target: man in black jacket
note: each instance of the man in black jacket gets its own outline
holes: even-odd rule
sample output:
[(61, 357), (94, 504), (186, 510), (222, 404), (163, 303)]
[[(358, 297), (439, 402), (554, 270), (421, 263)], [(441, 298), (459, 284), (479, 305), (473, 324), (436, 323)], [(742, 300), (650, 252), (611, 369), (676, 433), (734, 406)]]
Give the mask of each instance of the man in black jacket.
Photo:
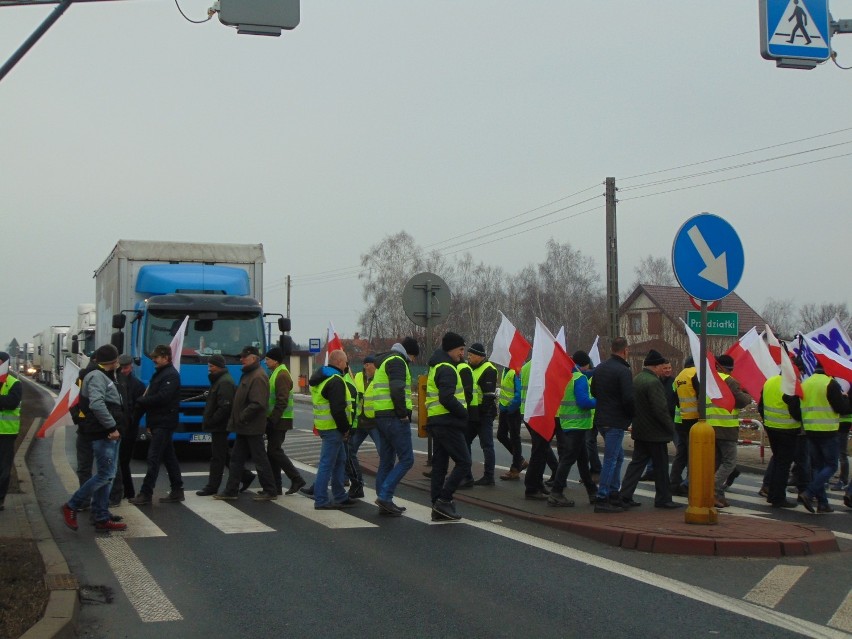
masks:
[[(471, 465), (470, 451), (465, 436), (468, 423), (468, 413), (463, 385), (456, 366), (464, 357), (464, 339), (456, 333), (448, 332), (443, 336), (441, 348), (436, 350), (430, 359), (426, 401), (427, 415), (427, 429), (432, 437), (434, 445), (431, 480), (432, 521), (462, 519), (455, 509), (453, 498), (454, 493), (470, 471)], [(456, 464), (448, 477), (447, 472), (450, 458)]]
[(592, 378), (591, 389), (592, 395), (597, 399), (594, 425), (603, 436), (605, 446), (597, 498), (595, 505), (595, 512), (620, 512), (624, 510), (619, 492), (623, 459), (623, 437), (632, 420), (634, 408), (633, 391), (633, 378), (627, 358), (629, 350), (626, 338), (618, 337), (612, 341), (610, 358), (597, 367)]
[(110, 505), (114, 506), (119, 504), (122, 498), (134, 498), (136, 493), (134, 489), (130, 465), (133, 451), (138, 435), (138, 418), (135, 413), (136, 400), (144, 394), (145, 390), (144, 384), (136, 378), (133, 372), (132, 359), (129, 355), (124, 354), (118, 357), (118, 367), (115, 373), (116, 386), (121, 397), (126, 423), (122, 432), (119, 448), (119, 471), (116, 475), (110, 495)]
[[(229, 467), (230, 456), (229, 452), (227, 427), (231, 412), (236, 385), (228, 370), (223, 356), (218, 354), (210, 357), (208, 361), (208, 378), (211, 385), (206, 395), (202, 421), (202, 430), (211, 433), (211, 456), (208, 479), (205, 487), (195, 493), (200, 496), (209, 496), (217, 493), (221, 484), (225, 467)], [(244, 469), (242, 475), (242, 484), (243, 490), (247, 489), (256, 476), (250, 470)]]
[(158, 345), (153, 350), (151, 356), (156, 370), (144, 395), (137, 400), (136, 405), (147, 415), (147, 426), (150, 436), (150, 440), (147, 458), (147, 471), (138, 495), (129, 501), (136, 505), (150, 505), (161, 462), (165, 466), (170, 480), (170, 492), (158, 500), (163, 503), (184, 501), (183, 480), (175, 451), (172, 436), (178, 425), (181, 383), (179, 374), (172, 364), (172, 355), (170, 345)]

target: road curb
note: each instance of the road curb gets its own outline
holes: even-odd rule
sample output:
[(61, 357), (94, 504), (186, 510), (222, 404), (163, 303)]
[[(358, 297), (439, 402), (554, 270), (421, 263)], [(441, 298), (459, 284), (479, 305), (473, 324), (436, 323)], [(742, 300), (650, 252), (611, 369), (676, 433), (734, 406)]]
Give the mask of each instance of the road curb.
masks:
[(51, 533), (35, 496), (33, 479), (27, 464), (26, 458), (35, 440), (35, 435), (43, 420), (36, 418), (31, 425), (15, 456), (14, 463), (19, 481), (20, 497), (23, 508), (18, 510), (21, 529), (29, 532), (29, 538), (35, 540), (45, 568), (45, 584), (49, 591), (49, 598), (42, 618), (18, 639), (71, 639), (76, 636), (76, 627), (79, 614), (78, 584)]

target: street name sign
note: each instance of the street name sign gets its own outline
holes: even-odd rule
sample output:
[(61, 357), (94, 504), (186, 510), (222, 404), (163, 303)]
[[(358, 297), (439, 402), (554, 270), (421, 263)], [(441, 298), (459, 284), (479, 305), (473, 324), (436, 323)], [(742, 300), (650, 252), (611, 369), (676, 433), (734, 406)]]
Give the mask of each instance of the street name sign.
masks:
[(678, 231), (675, 237), (672, 250), (672, 262), (675, 275), (682, 288), (690, 295), (698, 300), (710, 302), (721, 299), (733, 291), (741, 279), (744, 268), (744, 253), (742, 244), (736, 232), (728, 222), (718, 216), (708, 213), (702, 213), (687, 220)]
[[(734, 312), (707, 312), (707, 321), (706, 334), (718, 336), (739, 336), (738, 313)], [(695, 333), (701, 333), (701, 311), (687, 311), (687, 324)]]

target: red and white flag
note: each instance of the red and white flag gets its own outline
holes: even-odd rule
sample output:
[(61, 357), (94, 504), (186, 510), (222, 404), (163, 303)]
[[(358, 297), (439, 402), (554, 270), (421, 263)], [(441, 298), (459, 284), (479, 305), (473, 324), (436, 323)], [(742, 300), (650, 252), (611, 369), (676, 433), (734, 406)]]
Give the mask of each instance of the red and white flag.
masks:
[(502, 319), (493, 343), (490, 360), (495, 364), (514, 370), (517, 374), (529, 355), (531, 349), (531, 345), (506, 317), (499, 311)]
[(726, 353), (733, 358), (735, 364), (736, 378), (752, 397), (760, 397), (764, 385), (767, 379), (778, 374), (778, 365), (774, 362), (766, 343), (758, 333), (755, 326), (736, 342)]
[(184, 337), (187, 327), (189, 319), (188, 314), (184, 319), (170, 344), (172, 355), (172, 364), (177, 371), (180, 372), (180, 364), (184, 341)]
[(777, 364), (781, 364), (781, 352), (783, 349), (779, 341), (767, 324), (765, 326), (768, 348), (773, 360)]
[[(800, 380), (799, 372), (793, 364), (786, 349), (781, 349), (781, 363), (780, 367), (782, 379), (782, 393), (786, 395), (803, 397), (803, 393)], [(753, 395), (753, 397), (759, 397), (759, 395)]]
[(852, 383), (852, 362), (825, 347), (822, 343), (812, 338), (806, 337), (806, 343), (818, 361), (822, 366), (826, 375), (833, 377), (840, 378)]
[(6, 383), (5, 382), (9, 373), (9, 359), (4, 362), (0, 363), (0, 384)]
[(564, 396), (565, 390), (573, 375), (574, 363), (563, 347), (537, 317), (526, 401), (522, 411), (527, 422), (534, 431), (549, 441), (553, 436), (556, 415)]
[(713, 404), (732, 412), (735, 405), (735, 399), (730, 389), (721, 378), (716, 370), (716, 364), (715, 357), (708, 350), (705, 371), (700, 370), (700, 340), (693, 330), (681, 319), (689, 339), (691, 354), (696, 366), (696, 373), (700, 382), (702, 376), (706, 376), (706, 394)]
[(70, 360), (66, 359), (63, 371), (63, 380), (59, 394), (53, 409), (39, 429), (36, 436), (40, 438), (53, 434), (57, 428), (72, 425), (70, 410), (78, 403), (80, 388), (77, 383), (80, 368)]
[(330, 320), (327, 332), (327, 338), (324, 364), (327, 366), (328, 364), (329, 353), (335, 350), (343, 350), (342, 342), (334, 327), (332, 322)]
[(594, 341), (590, 349), (588, 354), (590, 358), (593, 368), (598, 366), (601, 362), (599, 347), (599, 336), (596, 336)]

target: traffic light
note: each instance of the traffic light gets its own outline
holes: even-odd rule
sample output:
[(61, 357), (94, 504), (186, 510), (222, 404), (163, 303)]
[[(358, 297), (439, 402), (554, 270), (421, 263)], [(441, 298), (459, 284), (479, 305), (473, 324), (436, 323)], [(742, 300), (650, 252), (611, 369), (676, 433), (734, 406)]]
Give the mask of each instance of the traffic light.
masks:
[(217, 11), (220, 22), (228, 26), (236, 27), (239, 34), (280, 36), (282, 29), (292, 30), (300, 23), (300, 0), (219, 0), (214, 5), (213, 9)]

